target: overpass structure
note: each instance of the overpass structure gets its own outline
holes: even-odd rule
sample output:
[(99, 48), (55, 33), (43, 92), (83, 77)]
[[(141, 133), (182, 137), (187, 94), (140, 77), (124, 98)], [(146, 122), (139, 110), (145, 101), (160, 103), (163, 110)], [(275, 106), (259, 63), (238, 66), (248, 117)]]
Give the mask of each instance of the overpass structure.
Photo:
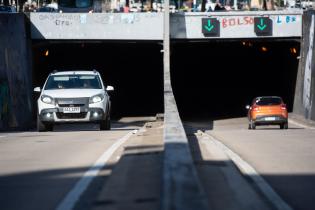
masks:
[[(271, 39), (282, 39), (286, 38), (301, 39), (301, 54), (297, 79), (295, 98), (295, 112), (303, 115), (307, 118), (315, 120), (315, 103), (313, 103), (315, 96), (313, 88), (315, 79), (314, 71), (315, 67), (313, 62), (315, 53), (313, 53), (314, 35), (314, 11), (304, 14), (300, 11), (288, 11), (230, 12), (192, 13), (172, 14), (170, 18), (170, 34), (164, 34), (163, 26), (164, 17), (162, 13), (136, 13), (124, 14), (120, 13), (106, 14), (89, 14), (71, 13), (63, 14), (41, 13), (30, 13), (27, 26), (23, 28), (25, 17), (21, 15), (0, 15), (0, 78), (9, 84), (11, 101), (16, 127), (27, 126), (31, 120), (31, 97), (32, 65), (30, 61), (31, 53), (31, 41), (57, 40), (63, 42), (74, 41), (83, 43), (89, 41), (127, 41), (131, 40), (140, 41), (155, 41), (167, 43), (171, 40), (224, 40), (255, 39), (260, 40)], [(164, 192), (164, 200), (176, 199), (163, 204), (162, 209), (190, 209), (188, 205), (184, 208), (178, 208), (187, 205), (178, 201), (200, 201), (200, 209), (206, 209), (204, 202), (204, 194), (200, 190), (198, 180), (191, 181), (191, 174), (196, 177), (196, 173), (192, 169), (192, 159), (185, 155), (189, 153), (187, 141), (172, 92), (169, 67), (167, 62), (168, 68), (164, 80), (164, 87), (165, 112), (165, 137), (165, 152), (164, 165), (166, 165), (163, 184), (170, 187), (171, 191)], [(195, 191), (193, 197), (185, 197), (186, 189)], [(172, 201), (183, 205), (173, 208)], [(173, 191), (178, 194), (173, 195)]]
[[(30, 13), (31, 33), (31, 39), (38, 39), (65, 40), (163, 40), (163, 13), (99, 13), (91, 14), (69, 13)], [(269, 11), (225, 12), (189, 13), (175, 13), (170, 16), (170, 33), (171, 39), (215, 39), (270, 38), (298, 38), (302, 36), (302, 17), (303, 13), (301, 10)]]

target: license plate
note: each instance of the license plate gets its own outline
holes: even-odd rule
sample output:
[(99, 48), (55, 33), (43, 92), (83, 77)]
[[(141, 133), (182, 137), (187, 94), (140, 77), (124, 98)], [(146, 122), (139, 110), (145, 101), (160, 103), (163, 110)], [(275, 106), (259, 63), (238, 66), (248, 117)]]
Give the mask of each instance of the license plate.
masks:
[(63, 109), (63, 113), (80, 113), (80, 107), (66, 107), (64, 108)]
[(266, 117), (265, 120), (268, 121), (273, 121), (277, 118), (273, 117)]

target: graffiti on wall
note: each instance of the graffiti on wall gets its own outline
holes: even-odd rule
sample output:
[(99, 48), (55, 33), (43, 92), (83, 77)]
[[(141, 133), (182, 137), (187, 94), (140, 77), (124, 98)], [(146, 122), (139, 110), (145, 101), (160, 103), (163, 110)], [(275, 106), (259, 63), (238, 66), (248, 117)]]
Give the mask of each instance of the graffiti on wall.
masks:
[(226, 18), (222, 18), (221, 23), (222, 23), (222, 27), (224, 28), (236, 26), (247, 25), (253, 25), (254, 23), (254, 19), (253, 17), (245, 16), (243, 17), (238, 17)]
[(309, 118), (311, 115), (311, 109), (312, 105), (311, 94), (311, 87), (312, 61), (313, 53), (314, 33), (314, 20), (315, 18), (313, 14), (310, 28), (309, 41), (309, 46), (306, 58), (305, 65), (304, 81), (303, 92), (303, 104), (308, 116), (305, 117)]

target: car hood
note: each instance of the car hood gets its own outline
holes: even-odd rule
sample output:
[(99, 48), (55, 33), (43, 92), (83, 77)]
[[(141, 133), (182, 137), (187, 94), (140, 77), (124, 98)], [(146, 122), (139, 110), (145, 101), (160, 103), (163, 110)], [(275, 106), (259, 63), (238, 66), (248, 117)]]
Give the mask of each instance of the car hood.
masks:
[(50, 96), (54, 98), (76, 98), (91, 97), (98, 94), (104, 93), (105, 92), (101, 89), (59, 89), (55, 90), (43, 90), (42, 95), (46, 95)]

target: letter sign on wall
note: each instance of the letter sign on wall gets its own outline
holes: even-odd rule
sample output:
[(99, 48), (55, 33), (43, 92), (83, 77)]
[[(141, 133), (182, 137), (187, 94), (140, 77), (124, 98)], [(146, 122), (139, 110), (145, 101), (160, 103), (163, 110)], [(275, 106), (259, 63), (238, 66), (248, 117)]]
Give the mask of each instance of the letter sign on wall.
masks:
[(257, 36), (272, 36), (272, 27), (273, 29), (272, 20), (268, 17), (254, 17), (254, 30)]
[(202, 33), (203, 33), (205, 37), (219, 37), (220, 35), (220, 22), (215, 18), (202, 18)]

